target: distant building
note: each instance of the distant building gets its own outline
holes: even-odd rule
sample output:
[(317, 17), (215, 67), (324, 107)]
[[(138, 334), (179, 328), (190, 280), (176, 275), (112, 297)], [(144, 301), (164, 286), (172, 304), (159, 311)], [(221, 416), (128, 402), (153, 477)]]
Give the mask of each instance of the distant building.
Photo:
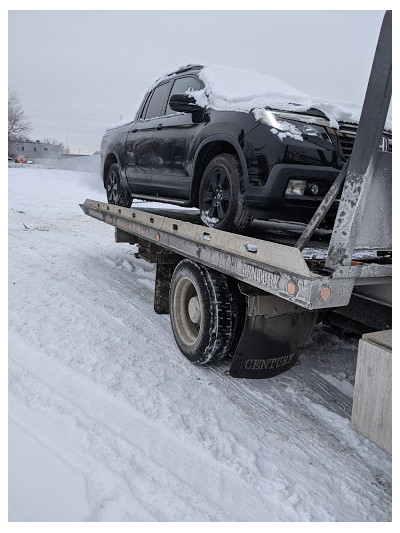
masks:
[(28, 160), (34, 161), (40, 159), (61, 159), (63, 152), (63, 144), (56, 144), (37, 141), (28, 141), (28, 140), (24, 142), (18, 142), (14, 143), (13, 150), (15, 156), (24, 156)]

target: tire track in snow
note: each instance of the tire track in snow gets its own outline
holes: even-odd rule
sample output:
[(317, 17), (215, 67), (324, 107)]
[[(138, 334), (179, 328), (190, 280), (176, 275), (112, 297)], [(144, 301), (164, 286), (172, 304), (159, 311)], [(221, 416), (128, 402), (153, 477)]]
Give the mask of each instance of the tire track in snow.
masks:
[[(315, 503), (322, 498), (325, 503), (326, 520), (359, 520), (361, 515), (368, 521), (370, 506), (382, 506), (382, 488), (372, 481), (378, 475), (372, 459), (375, 454), (390, 467), (390, 460), (385, 453), (353, 429), (348, 419), (338, 415), (314, 400), (307, 397), (301, 387), (302, 376), (290, 377), (286, 374), (272, 379), (265, 383), (248, 380), (223, 380), (218, 383), (219, 391), (225, 390), (226, 397), (248, 416), (248, 420), (257, 420), (258, 426), (254, 435), (261, 441), (267, 441), (271, 438), (270, 431), (276, 437), (281, 438), (288, 448), (296, 447), (297, 462), (301, 457), (303, 465), (302, 483), (299, 487), (298, 463), (291, 464), (289, 460), (285, 465), (284, 482), (303, 496), (297, 508), (314, 520), (321, 520), (321, 509), (314, 515)], [(346, 492), (350, 493), (359, 504), (350, 511), (345, 508), (341, 518), (337, 513), (336, 492), (332, 490), (332, 484), (342, 489), (346, 485)], [(321, 469), (331, 471), (329, 486), (325, 487), (319, 483)], [(368, 491), (361, 498), (359, 488), (364, 482), (366, 476), (372, 482)], [(383, 514), (390, 513), (390, 489)], [(340, 391), (336, 391), (336, 396), (341, 396)], [(289, 380), (291, 387), (285, 385)], [(269, 475), (264, 470), (263, 475)]]
[[(58, 312), (55, 319), (63, 321), (63, 301), (67, 300), (71, 303), (65, 307), (65, 320), (67, 321), (70, 313), (69, 308), (74, 307), (77, 316), (90, 316), (92, 321), (94, 316), (102, 325), (96, 326), (100, 332), (108, 325), (110, 317), (114, 317), (116, 327), (120, 329), (125, 327), (129, 329), (129, 322), (126, 318), (132, 315), (132, 306), (130, 299), (130, 292), (134, 293), (136, 280), (130, 272), (118, 270), (110, 271), (110, 265), (101, 260), (97, 262), (95, 269), (91, 259), (89, 263), (93, 268), (87, 268), (87, 262), (83, 261), (82, 265), (76, 269), (75, 282), (79, 281), (76, 292), (68, 292), (68, 285), (69, 273), (67, 269), (65, 279), (60, 281), (58, 272), (49, 271), (48, 275), (57, 281), (57, 289), (59, 294), (63, 295), (62, 301), (58, 300)], [(281, 405), (279, 405), (276, 389), (272, 395), (266, 390), (255, 398), (253, 394), (248, 395), (248, 387), (236, 381), (232, 387), (232, 380), (222, 375), (217, 384), (220, 393), (224, 388), (226, 383), (233, 393), (233, 398), (235, 405), (241, 405), (242, 411), (247, 413), (250, 425), (255, 425), (250, 422), (261, 415), (253, 408), (255, 400), (265, 406), (268, 398), (269, 406), (273, 403), (275, 412), (284, 420), (282, 424), (274, 425), (275, 434), (280, 435), (288, 442), (285, 432), (286, 425), (298, 422), (287, 411), (288, 396), (281, 396)], [(290, 465), (286, 467), (285, 477), (283, 478), (273, 470), (266, 472), (262, 465), (258, 463), (251, 448), (247, 453), (245, 470), (243, 471), (244, 459), (236, 461), (236, 468), (241, 469), (241, 476), (261, 490), (270, 491), (274, 485), (281, 487), (284, 500), (295, 492), (289, 488), (292, 483), (287, 478), (298, 479), (297, 465), (292, 469)], [(313, 457), (322, 464), (327, 454), (317, 452), (320, 448), (318, 436), (309, 438), (304, 444), (304, 433), (309, 430), (312, 435), (314, 419), (308, 423), (305, 417), (302, 427), (302, 433), (297, 439), (292, 430), (290, 440), (296, 442), (299, 447), (299, 451), (303, 450), (304, 460), (309, 456), (309, 444), (313, 446)], [(150, 306), (151, 317), (147, 312), (143, 313), (143, 301), (141, 297), (142, 306), (132, 305), (140, 313), (135, 316), (137, 333), (140, 341), (140, 331), (150, 329), (160, 338), (160, 329), (153, 324), (159, 318), (154, 315)], [(312, 506), (306, 503), (306, 498), (296, 505), (305, 519), (312, 517)], [(163, 400), (153, 391), (149, 394), (152, 399), (150, 403), (152, 412), (147, 413), (153, 417), (159, 415), (154, 410), (151, 404), (159, 405)], [(202, 440), (209, 441), (213, 434), (219, 430), (220, 422), (216, 420), (214, 430), (198, 435)], [(244, 441), (239, 445), (239, 438), (233, 440), (233, 447), (241, 450), (242, 457), (246, 452)], [(266, 428), (270, 427), (270, 419), (261, 416), (257, 424)], [(224, 396), (219, 402), (221, 411), (228, 417)], [(112, 380), (112, 374), (118, 376), (119, 368), (114, 371), (112, 367), (106, 366), (106, 370)], [(223, 450), (217, 449), (213, 451), (218, 460), (223, 459)], [(173, 378), (179, 386), (188, 387), (176, 374)], [(65, 335), (66, 347), (72, 348), (69, 338), (72, 332)], [(165, 324), (165, 336), (172, 338), (168, 324)], [(147, 300), (144, 305), (151, 305), (153, 296), (149, 292)], [(265, 434), (265, 431), (256, 430), (252, 427), (253, 434)], [(181, 359), (183, 376), (187, 375), (183, 368), (187, 363)], [(170, 349), (170, 344), (163, 339), (165, 350)], [(86, 373), (90, 370), (89, 366), (78, 369)], [(232, 417), (232, 424), (237, 424), (239, 417)], [(263, 475), (267, 474), (268, 483), (263, 483)], [(71, 258), (74, 262), (74, 266), (79, 265), (77, 258)], [(110, 276), (119, 282), (110, 284)], [(51, 343), (42, 338), (41, 343), (45, 345)], [(187, 428), (189, 432), (193, 430), (193, 425), (189, 424)], [(95, 291), (97, 301), (94, 302), (92, 290)], [(332, 515), (326, 514), (324, 519), (332, 519)], [(126, 350), (123, 343), (120, 348), (122, 353)], [(299, 385), (298, 380), (293, 380), (293, 386)], [(50, 295), (53, 301), (57, 295)], [(325, 501), (329, 501), (329, 492)], [(193, 368), (193, 373), (200, 371)], [(316, 515), (321, 517), (320, 510)], [(142, 341), (147, 340), (142, 335)], [(82, 299), (82, 292), (86, 297)], [(118, 377), (115, 385), (118, 386)], [(129, 286), (131, 291), (126, 291)], [(45, 332), (41, 331), (41, 337)], [(90, 375), (93, 380), (93, 372)], [(270, 412), (266, 408), (265, 413)], [(32, 329), (40, 331), (39, 328)]]
[[(78, 375), (64, 368), (53, 360), (33, 350), (18, 339), (11, 337), (12, 350), (9, 358), (57, 394), (83, 412), (91, 419), (104, 426), (116, 436), (125, 440), (140, 450), (145, 457), (149, 457), (156, 468), (164, 468), (181, 482), (205, 498), (217, 503), (225, 512), (227, 519), (250, 521), (255, 520), (275, 520), (284, 512), (288, 519), (296, 520), (298, 516), (294, 511), (283, 507), (284, 503), (279, 501), (265, 500), (233, 471), (214, 459), (206, 450), (188, 444), (172, 433), (166, 434), (166, 426), (155, 421), (134, 410), (128, 411), (125, 403), (103, 391), (97, 386), (84, 380)], [(240, 517), (235, 515), (240, 507)]]

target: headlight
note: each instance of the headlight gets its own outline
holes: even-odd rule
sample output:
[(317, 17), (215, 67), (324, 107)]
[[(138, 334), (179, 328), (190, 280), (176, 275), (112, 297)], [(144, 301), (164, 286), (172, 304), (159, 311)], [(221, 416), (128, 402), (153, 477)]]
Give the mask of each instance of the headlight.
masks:
[(277, 130), (281, 131), (285, 131), (285, 123), (279, 121), (275, 113), (269, 110), (263, 109), (256, 115), (256, 118), (262, 122), (263, 123)]
[(273, 111), (274, 115), (279, 119), (285, 119), (293, 121), (297, 121), (309, 124), (313, 124), (324, 127), (329, 126), (329, 121), (325, 118), (318, 116), (302, 114), (295, 113), (289, 112), (277, 112)]
[(290, 136), (298, 140), (302, 140), (306, 137), (317, 137), (327, 142), (331, 143), (330, 138), (323, 127), (329, 125), (328, 121), (321, 117), (293, 113), (272, 111), (267, 109), (258, 109), (253, 112), (257, 120), (272, 128), (272, 132), (277, 134), (281, 140), (286, 136)]

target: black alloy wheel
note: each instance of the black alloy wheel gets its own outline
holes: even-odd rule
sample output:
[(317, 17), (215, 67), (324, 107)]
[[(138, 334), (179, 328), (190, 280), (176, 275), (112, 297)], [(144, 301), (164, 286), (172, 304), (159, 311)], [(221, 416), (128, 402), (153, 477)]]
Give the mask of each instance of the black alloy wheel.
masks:
[(207, 176), (203, 193), (203, 203), (204, 209), (208, 214), (208, 218), (212, 220), (218, 220), (222, 221), (225, 217), (229, 209), (232, 195), (230, 181), (228, 174), (225, 168), (216, 165)]
[(112, 164), (109, 169), (107, 175), (105, 186), (107, 195), (108, 203), (125, 207), (131, 207), (132, 203), (132, 197), (130, 191), (124, 190), (121, 185), (120, 180), (119, 168), (117, 164)]
[(240, 233), (249, 226), (251, 219), (250, 211), (247, 205), (244, 193), (244, 186), (242, 176), (242, 168), (237, 157), (231, 154), (222, 154), (215, 157), (210, 161), (205, 170), (200, 184), (199, 193), (199, 201), (200, 215), (203, 222), (207, 226), (226, 231), (230, 231)]

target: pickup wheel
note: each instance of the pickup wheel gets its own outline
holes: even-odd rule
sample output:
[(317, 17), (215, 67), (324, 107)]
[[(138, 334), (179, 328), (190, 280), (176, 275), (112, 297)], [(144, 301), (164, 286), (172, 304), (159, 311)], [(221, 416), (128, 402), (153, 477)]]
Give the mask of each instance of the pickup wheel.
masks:
[(230, 154), (222, 154), (213, 158), (205, 169), (200, 185), (199, 194), (199, 204), (201, 219), (206, 226), (227, 231), (231, 231), (240, 233), (250, 224), (251, 218), (249, 209), (244, 196), (244, 189), (241, 166), (238, 158)]
[(190, 260), (185, 259), (178, 264), (172, 277), (170, 289), (170, 313), (172, 329), (177, 345), (185, 357), (191, 362), (199, 365), (217, 361), (228, 355), (234, 338), (236, 322), (236, 308), (227, 276)]
[(108, 171), (105, 183), (105, 187), (107, 195), (108, 203), (130, 208), (132, 204), (132, 196), (130, 191), (124, 190), (121, 185), (120, 178), (120, 174), (118, 164), (114, 163), (110, 167)]

